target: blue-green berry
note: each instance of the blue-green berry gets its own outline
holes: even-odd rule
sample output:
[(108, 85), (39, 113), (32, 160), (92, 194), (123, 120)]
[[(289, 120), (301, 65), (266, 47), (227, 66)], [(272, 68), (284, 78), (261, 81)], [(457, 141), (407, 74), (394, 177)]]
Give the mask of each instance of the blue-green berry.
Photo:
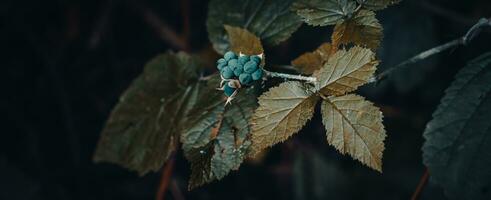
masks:
[(252, 61), (248, 61), (244, 66), (244, 72), (248, 73), (252, 73), (258, 69), (258, 63), (255, 62), (251, 60)]
[(221, 59), (218, 59), (216, 63), (219, 64), (228, 62), (223, 58), (219, 58)]
[(242, 65), (238, 65), (234, 70), (234, 74), (237, 78), (238, 77), (243, 73), (243, 66)]
[(250, 85), (252, 82), (253, 81), (251, 75), (246, 73), (242, 73), (239, 77), (239, 80), (242, 85)]
[(263, 71), (262, 68), (258, 68), (256, 71), (251, 74), (253, 80), (256, 81), (261, 79), (263, 75)]
[(261, 58), (260, 57), (256, 55), (252, 55), (251, 57), (250, 55), (250, 60), (256, 62), (258, 64), (262, 63), (261, 62)]
[(224, 77), (222, 78), (228, 79), (233, 78), (234, 74), (232, 70), (227, 66), (228, 67), (224, 67), (221, 71), (221, 75)]
[(228, 66), (231, 70), (235, 70), (235, 68), (236, 68), (238, 64), (238, 60), (236, 59), (230, 59), (228, 62)]
[(224, 54), (224, 58), (226, 61), (230, 61), (228, 60), (233, 59), (237, 57), (235, 53), (231, 51), (229, 51)]
[(247, 56), (243, 55), (239, 57), (238, 60), (239, 64), (242, 64), (243, 65), (249, 61), (249, 56)]
[(225, 83), (224, 90), (225, 95), (230, 97), (235, 91), (236, 89), (231, 87), (227, 84), (226, 85)]
[(225, 66), (226, 68), (227, 62), (221, 62), (223, 63), (219, 63), (217, 64), (217, 68), (220, 72)]

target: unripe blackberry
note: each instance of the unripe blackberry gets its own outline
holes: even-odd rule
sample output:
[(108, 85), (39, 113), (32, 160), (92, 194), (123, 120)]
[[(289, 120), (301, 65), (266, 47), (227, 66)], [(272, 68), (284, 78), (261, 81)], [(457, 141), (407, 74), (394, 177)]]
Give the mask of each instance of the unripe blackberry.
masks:
[(234, 74), (237, 78), (238, 77), (243, 73), (243, 66), (242, 65), (238, 65), (234, 70)]
[(250, 85), (252, 82), (253, 81), (251, 75), (247, 73), (243, 73), (239, 76), (239, 80), (242, 85)]
[(256, 71), (251, 74), (251, 76), (254, 82), (255, 81), (260, 80), (262, 78), (263, 74), (263, 70), (260, 68), (259, 67)]
[(251, 57), (250, 55), (250, 60), (255, 62), (259, 65), (261, 62), (261, 58), (260, 57), (256, 55), (252, 55)]
[(228, 60), (233, 59), (237, 57), (235, 53), (231, 51), (229, 51), (224, 54), (224, 58), (226, 61), (230, 61)]
[(249, 61), (249, 56), (243, 55), (239, 57), (238, 60), (239, 64), (243, 65)]
[(224, 67), (221, 71), (221, 75), (224, 77), (222, 78), (229, 79), (233, 78), (234, 74), (234, 72), (227, 66), (228, 67)]
[(258, 63), (255, 62), (251, 60), (252, 61), (248, 61), (244, 66), (244, 72), (248, 73), (252, 73), (258, 69)]
[(218, 63), (217, 65), (217, 69), (220, 71), (225, 67), (227, 66), (227, 62), (221, 62), (223, 63)]
[(236, 59), (230, 59), (228, 62), (228, 66), (232, 71), (236, 69), (234, 68), (236, 68), (238, 64), (238, 60)]

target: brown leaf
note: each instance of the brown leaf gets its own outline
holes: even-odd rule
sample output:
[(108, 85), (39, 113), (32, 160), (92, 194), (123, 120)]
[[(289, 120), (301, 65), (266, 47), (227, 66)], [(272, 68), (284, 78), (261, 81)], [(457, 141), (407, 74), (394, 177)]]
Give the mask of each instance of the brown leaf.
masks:
[(316, 95), (311, 92), (309, 87), (302, 83), (294, 81), (285, 82), (276, 87), (272, 88), (259, 97), (259, 105), (254, 114), (252, 121), (252, 141), (251, 156), (254, 156), (264, 149), (285, 140), (295, 133), (299, 131), (313, 115), (315, 106), (318, 99)]
[(260, 40), (258, 37), (246, 30), (238, 27), (228, 26), (230, 25), (224, 25), (225, 28), (228, 34), (229, 39), (230, 43), (230, 49), (235, 52), (238, 53), (242, 53), (248, 55), (255, 55), (262, 54), (264, 51)]
[(319, 87), (322, 93), (327, 96), (334, 95), (342, 95), (355, 90), (360, 86), (366, 83), (372, 76), (376, 69), (378, 62), (375, 58), (375, 54), (371, 50), (355, 46), (348, 51), (344, 50), (340, 50), (330, 57), (327, 63), (319, 71), (314, 74), (317, 78), (319, 82)]
[(321, 68), (328, 59), (331, 54), (331, 48), (332, 48), (331, 44), (327, 43), (323, 43), (322, 45), (318, 47), (315, 51), (305, 53), (300, 56), (292, 61), (291, 64), (296, 67), (299, 68), (302, 73), (307, 75), (311, 75), (315, 71)]
[(334, 31), (332, 35), (332, 40), (333, 46), (336, 50), (339, 46), (339, 45), (352, 43), (360, 46), (367, 47), (375, 51), (379, 46), (383, 35), (382, 31), (382, 27), (378, 21), (375, 17), (375, 13), (372, 11), (364, 10), (360, 10), (354, 17), (350, 19), (336, 25)]
[(382, 171), (382, 158), (384, 147), (384, 140), (386, 136), (385, 130), (382, 121), (383, 116), (379, 109), (370, 102), (361, 97), (353, 94), (343, 96), (337, 97), (329, 97), (322, 102), (321, 109), (323, 119), (323, 123), (326, 129), (327, 141), (338, 150), (342, 153), (351, 155), (354, 159), (358, 160), (364, 164), (380, 172)]

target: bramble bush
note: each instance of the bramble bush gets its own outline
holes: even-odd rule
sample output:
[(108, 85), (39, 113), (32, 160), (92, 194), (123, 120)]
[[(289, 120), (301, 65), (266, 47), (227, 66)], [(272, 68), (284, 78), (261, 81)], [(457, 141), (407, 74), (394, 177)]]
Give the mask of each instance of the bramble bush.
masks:
[[(218, 73), (203, 76), (199, 57), (190, 55), (183, 52), (162, 54), (149, 61), (143, 72), (123, 94), (110, 116), (102, 134), (93, 160), (116, 163), (141, 174), (160, 170), (171, 154), (180, 146), (184, 155), (191, 164), (189, 190), (222, 178), (233, 170), (237, 170), (246, 158), (254, 157), (269, 147), (284, 141), (299, 131), (314, 116), (315, 108), (319, 103), (327, 142), (342, 154), (346, 154), (372, 169), (382, 172), (382, 160), (386, 135), (381, 109), (355, 92), (359, 86), (377, 81), (374, 75), (379, 62), (375, 53), (381, 44), (383, 29), (376, 17), (376, 12), (399, 2), (392, 0), (254, 0), (248, 1), (212, 0), (209, 4), (207, 27), (210, 40), (215, 50), (224, 56), (216, 61)], [(423, 148), (423, 158), (436, 182), (443, 186), (454, 197), (470, 196), (482, 198), (489, 194), (473, 191), (477, 188), (489, 188), (491, 174), (486, 168), (491, 162), (490, 156), (481, 155), (490, 150), (491, 121), (489, 117), (491, 106), (491, 55), (488, 53), (471, 62), (458, 73), (455, 81), (448, 89), (424, 134), (426, 141)], [(318, 48), (291, 60), (291, 64), (298, 73), (290, 74), (271, 71), (263, 46), (274, 46), (288, 39), (303, 23), (313, 26), (334, 26), (330, 43), (320, 44)], [(270, 88), (264, 88), (265, 82), (276, 78), (283, 82)], [(469, 183), (465, 188), (457, 188), (457, 182)]]

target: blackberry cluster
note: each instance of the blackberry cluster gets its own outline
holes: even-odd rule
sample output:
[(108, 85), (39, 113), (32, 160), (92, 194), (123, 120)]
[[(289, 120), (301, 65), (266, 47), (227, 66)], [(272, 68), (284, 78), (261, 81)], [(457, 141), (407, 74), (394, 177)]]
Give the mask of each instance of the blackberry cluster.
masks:
[[(263, 71), (260, 65), (261, 61), (261, 57), (254, 55), (250, 56), (244, 55), (239, 56), (231, 51), (229, 51), (224, 54), (224, 57), (219, 59), (217, 62), (217, 67), (220, 72), (222, 79), (226, 80), (223, 88), (225, 95), (230, 97), (235, 91), (238, 87), (243, 86), (248, 86), (252, 85), (254, 81), (261, 80), (263, 75)], [(239, 86), (232, 81), (234, 80), (238, 80), (240, 84)]]

